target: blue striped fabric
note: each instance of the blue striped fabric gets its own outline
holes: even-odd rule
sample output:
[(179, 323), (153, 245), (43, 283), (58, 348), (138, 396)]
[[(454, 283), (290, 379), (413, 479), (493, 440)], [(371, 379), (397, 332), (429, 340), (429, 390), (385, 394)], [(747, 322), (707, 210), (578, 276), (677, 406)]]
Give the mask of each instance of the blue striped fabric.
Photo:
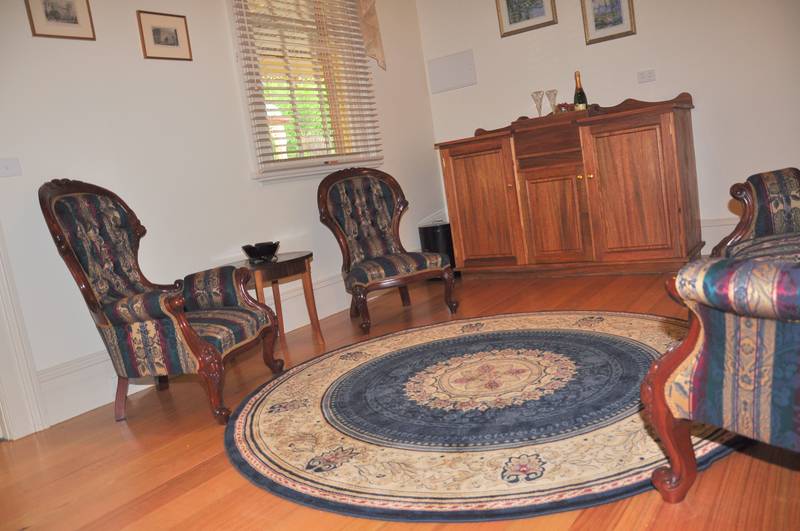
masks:
[(148, 289), (141, 277), (134, 248), (138, 246), (138, 238), (133, 232), (125, 209), (110, 197), (86, 193), (60, 197), (54, 204), (54, 212), (67, 237), (69, 245), (75, 253), (100, 304), (107, 304), (120, 298), (144, 292)]
[(384, 255), (396, 253), (401, 249), (394, 239), (392, 227), (396, 198), (387, 184), (373, 176), (366, 175), (344, 180), (333, 185), (328, 192), (328, 209), (344, 233), (351, 262), (354, 263)]
[(686, 364), (688, 374), (675, 378), (682, 383), (682, 405), (669, 404), (677, 418), (688, 418), (694, 421), (721, 427), (733, 432), (770, 444), (800, 452), (800, 322), (777, 321), (736, 316), (713, 308), (697, 306), (696, 311), (702, 323), (704, 333), (701, 345), (693, 362)]
[(200, 337), (215, 346), (224, 356), (241, 343), (251, 338), (261, 331), (267, 324), (266, 316), (262, 313), (239, 307), (194, 311), (186, 314), (190, 324)]
[(169, 318), (166, 308), (166, 300), (170, 297), (174, 297), (178, 294), (169, 292), (151, 291), (140, 294), (120, 299), (103, 307), (103, 312), (109, 321), (113, 324), (121, 324), (139, 322), (147, 320)]
[(751, 175), (747, 180), (754, 190), (756, 211), (752, 237), (758, 237), (779, 234), (786, 234), (800, 231), (800, 171), (796, 168), (787, 168), (778, 170)]
[(195, 357), (188, 348), (183, 339), (176, 321), (172, 318), (164, 318), (102, 326), (97, 326), (118, 375), (130, 378), (161, 375), (174, 375), (196, 373), (198, 365)]
[(183, 284), (183, 292), (186, 310), (191, 311), (215, 308), (234, 307), (240, 305), (235, 286), (235, 268), (231, 266), (224, 266), (185, 276)]
[(386, 278), (403, 276), (416, 273), (420, 271), (435, 269), (441, 269), (449, 265), (449, 258), (445, 255), (437, 253), (413, 253), (403, 253), (391, 254), (363, 261), (353, 265), (345, 280), (345, 284), (348, 292), (356, 285), (366, 286), (373, 282), (379, 281)]

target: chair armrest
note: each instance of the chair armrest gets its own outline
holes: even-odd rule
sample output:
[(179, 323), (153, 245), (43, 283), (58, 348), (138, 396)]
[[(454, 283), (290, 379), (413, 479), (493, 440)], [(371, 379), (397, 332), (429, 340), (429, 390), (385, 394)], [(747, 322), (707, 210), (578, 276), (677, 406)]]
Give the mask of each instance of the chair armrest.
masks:
[(765, 257), (742, 260), (719, 258), (697, 260), (686, 265), (678, 272), (676, 284), (677, 291), (683, 299), (693, 301), (723, 311), (749, 317), (785, 320), (800, 320), (800, 262)]
[(189, 311), (227, 307), (247, 307), (253, 310), (265, 313), (271, 326), (277, 327), (277, 318), (272, 310), (251, 297), (246, 287), (251, 275), (250, 271), (245, 268), (236, 269), (232, 266), (224, 266), (189, 275), (184, 279), (183, 290), (185, 309)]
[(176, 309), (182, 307), (182, 296), (176, 292), (152, 291), (123, 298), (103, 306), (102, 311), (111, 324), (126, 324), (170, 318)]
[(222, 266), (186, 276), (183, 281), (183, 294), (187, 311), (191, 311), (225, 307), (232, 307), (239, 306), (240, 302), (237, 296), (235, 270), (234, 266)]
[(785, 168), (751, 175), (745, 183), (734, 184), (730, 189), (731, 196), (742, 204), (742, 215), (736, 228), (713, 249), (712, 256), (727, 256), (735, 244), (755, 238), (783, 234), (800, 232), (800, 171), (796, 168)]

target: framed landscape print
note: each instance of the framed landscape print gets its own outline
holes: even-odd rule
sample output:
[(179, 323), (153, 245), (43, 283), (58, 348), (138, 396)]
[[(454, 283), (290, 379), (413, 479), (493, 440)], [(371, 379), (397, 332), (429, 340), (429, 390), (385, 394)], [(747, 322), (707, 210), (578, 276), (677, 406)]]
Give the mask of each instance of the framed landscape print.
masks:
[(555, 0), (495, 0), (500, 27), (501, 37), (505, 37), (526, 31), (557, 23)]
[(91, 40), (95, 40), (95, 34), (88, 0), (26, 0), (25, 2), (28, 16), (33, 36)]
[(153, 59), (192, 60), (192, 55), (187, 23), (185, 16), (143, 11), (137, 11), (142, 48), (144, 57)]
[(636, 32), (634, 15), (633, 0), (581, 0), (586, 43), (587, 45), (635, 34)]

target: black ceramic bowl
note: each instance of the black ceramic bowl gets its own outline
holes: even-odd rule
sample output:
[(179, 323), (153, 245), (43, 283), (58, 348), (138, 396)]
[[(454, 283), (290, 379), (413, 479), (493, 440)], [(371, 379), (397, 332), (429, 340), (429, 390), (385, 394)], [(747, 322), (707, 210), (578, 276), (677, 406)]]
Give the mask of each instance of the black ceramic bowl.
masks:
[(272, 259), (277, 251), (280, 242), (276, 241), (277, 242), (265, 242), (242, 246), (242, 249), (247, 256), (252, 261), (268, 261)]

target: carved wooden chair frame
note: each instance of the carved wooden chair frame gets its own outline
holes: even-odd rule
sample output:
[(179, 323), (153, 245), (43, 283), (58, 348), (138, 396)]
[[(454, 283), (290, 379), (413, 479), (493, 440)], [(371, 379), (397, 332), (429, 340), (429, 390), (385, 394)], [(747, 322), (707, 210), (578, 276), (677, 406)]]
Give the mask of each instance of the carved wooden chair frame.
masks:
[[(652, 482), (667, 503), (676, 503), (682, 500), (697, 477), (697, 464), (690, 436), (691, 421), (687, 419), (676, 419), (667, 405), (665, 392), (668, 379), (693, 350), (700, 338), (701, 327), (698, 319), (690, 310), (689, 319), (689, 330), (685, 339), (662, 357), (653, 363), (641, 385), (641, 397), (644, 407), (644, 415), (657, 434), (667, 455), (669, 464), (655, 470), (651, 477)], [(679, 304), (684, 304), (675, 285), (676, 278), (674, 277), (666, 282), (667, 293)]]
[(713, 249), (711, 255), (713, 257), (721, 257), (726, 253), (727, 249), (732, 247), (743, 239), (751, 229), (754, 220), (756, 208), (756, 201), (752, 186), (748, 183), (736, 183), (730, 187), (730, 195), (735, 199), (742, 203), (743, 207), (742, 215), (737, 225), (732, 232), (717, 244)]
[[(124, 209), (128, 217), (134, 237), (131, 243), (136, 269), (144, 285), (155, 291), (175, 293), (167, 299), (167, 311), (177, 322), (184, 339), (199, 363), (198, 373), (209, 397), (212, 412), (219, 423), (226, 424), (231, 412), (223, 402), (224, 366), (221, 354), (213, 345), (200, 337), (190, 325), (184, 312), (183, 280), (177, 280), (171, 284), (157, 284), (149, 281), (142, 272), (138, 260), (139, 242), (147, 231), (131, 208), (116, 194), (97, 185), (69, 179), (57, 179), (43, 184), (39, 190), (39, 202), (47, 225), (58, 251), (77, 284), (95, 323), (104, 326), (109, 323), (83, 269), (55, 215), (53, 208), (54, 202), (61, 197), (74, 194), (92, 194), (109, 197)], [(245, 267), (235, 270), (234, 280), (239, 297), (252, 309), (267, 314), (269, 324), (258, 334), (231, 351), (224, 359), (230, 359), (260, 342), (264, 363), (276, 374), (283, 370), (283, 359), (274, 359), (274, 345), (277, 334), (277, 322), (272, 310), (251, 297), (245, 287), (251, 274)], [(119, 375), (115, 400), (115, 419), (119, 421), (126, 419), (126, 403), (129, 379)], [(159, 391), (167, 390), (169, 383), (168, 376), (157, 376), (154, 381)]]
[[(370, 176), (383, 182), (391, 189), (395, 199), (391, 229), (393, 237), (401, 253), (407, 253), (400, 239), (399, 230), (401, 218), (409, 206), (400, 186), (392, 176), (380, 170), (369, 168), (349, 168), (329, 174), (319, 185), (317, 197), (320, 221), (332, 231), (339, 245), (343, 257), (342, 272), (345, 277), (350, 271), (352, 266), (350, 253), (344, 232), (329, 210), (327, 200), (331, 187), (342, 181), (363, 176)], [(444, 282), (444, 294), (445, 302), (451, 313), (455, 313), (459, 303), (453, 299), (454, 277), (452, 268), (449, 264), (443, 268), (426, 270), (400, 277), (389, 277), (369, 283), (365, 286), (358, 285), (353, 287), (350, 314), (351, 318), (361, 316), (360, 326), (365, 333), (369, 333), (371, 321), (367, 305), (367, 294), (372, 291), (398, 287), (403, 306), (410, 306), (410, 297), (407, 285), (422, 280), (434, 278), (442, 278)]]
[[(700, 320), (691, 310), (689, 316), (689, 330), (685, 339), (653, 364), (649, 370), (641, 386), (641, 399), (644, 405), (644, 413), (650, 424), (655, 430), (665, 449), (669, 464), (652, 472), (652, 482), (667, 503), (676, 503), (683, 500), (697, 477), (697, 463), (690, 435), (691, 421), (687, 419), (676, 419), (667, 405), (665, 392), (667, 380), (702, 340)], [(752, 187), (746, 183), (736, 183), (730, 189), (731, 196), (742, 203), (743, 211), (739, 222), (733, 231), (712, 249), (711, 257), (722, 257), (727, 249), (739, 242), (750, 230), (755, 214), (756, 207)], [(666, 282), (667, 293), (680, 305), (685, 305), (677, 290), (675, 276)]]

